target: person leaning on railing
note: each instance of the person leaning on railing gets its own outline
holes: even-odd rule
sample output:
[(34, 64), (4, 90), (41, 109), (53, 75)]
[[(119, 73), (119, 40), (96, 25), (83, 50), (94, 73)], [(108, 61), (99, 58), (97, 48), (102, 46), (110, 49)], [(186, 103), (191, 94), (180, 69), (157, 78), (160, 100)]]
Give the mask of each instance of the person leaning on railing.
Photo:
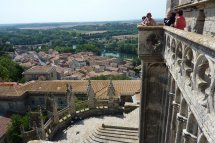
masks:
[(143, 15), (141, 24), (144, 25), (144, 21), (146, 18), (146, 16), (144, 16)]
[(156, 24), (155, 20), (152, 18), (152, 14), (151, 13), (147, 13), (146, 18), (144, 20), (141, 24), (145, 26), (155, 26)]
[(175, 19), (176, 13), (171, 11), (170, 9), (167, 14), (167, 16), (168, 17), (164, 18), (164, 24), (165, 26), (169, 26), (174, 27)]
[(177, 13), (176, 21), (175, 24), (175, 28), (179, 29), (184, 30), (185, 26), (186, 28), (186, 24), (185, 17), (183, 15), (183, 11), (181, 10), (180, 9)]

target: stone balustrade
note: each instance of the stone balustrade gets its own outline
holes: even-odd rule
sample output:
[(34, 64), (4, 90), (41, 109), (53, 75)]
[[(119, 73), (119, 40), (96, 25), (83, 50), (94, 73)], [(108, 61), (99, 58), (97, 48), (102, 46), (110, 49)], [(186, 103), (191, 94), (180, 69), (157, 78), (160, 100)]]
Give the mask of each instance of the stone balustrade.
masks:
[[(103, 115), (107, 115), (122, 114), (123, 112), (123, 108), (119, 106), (119, 101), (117, 100), (112, 100), (115, 108), (108, 107), (109, 103), (108, 105), (109, 100), (99, 99), (95, 99), (95, 108), (89, 108), (90, 103), (89, 100), (79, 102), (75, 104), (75, 113), (71, 113), (69, 112), (73, 106), (68, 106), (56, 112), (54, 111), (55, 107), (53, 105), (53, 112), (49, 119), (44, 123), (43, 122), (42, 117), (40, 122), (43, 123), (40, 127), (35, 126), (31, 131), (24, 131), (22, 128), (22, 133), (25, 142), (30, 141), (28, 140), (36, 139), (51, 140), (56, 133), (60, 130), (61, 130), (67, 126), (72, 123), (75, 123), (75, 121), (94, 116)], [(36, 113), (41, 116), (42, 112), (40, 109), (40, 113)], [(37, 136), (34, 135), (37, 134)]]
[[(139, 56), (143, 62), (143, 68), (145, 64), (151, 65), (156, 63), (165, 64), (168, 72), (174, 80), (176, 85), (175, 90), (175, 98), (173, 102), (173, 111), (169, 110), (169, 111), (174, 112), (172, 116), (171, 122), (172, 126), (178, 124), (178, 129), (174, 130), (179, 132), (173, 133), (172, 138), (170, 136), (169, 142), (182, 142), (178, 140), (182, 133), (182, 129), (184, 129), (183, 132), (185, 138), (184, 141), (186, 142), (190, 136), (193, 137), (191, 142), (195, 142), (199, 135), (198, 131), (200, 128), (202, 133), (209, 143), (215, 142), (215, 110), (214, 106), (215, 80), (215, 39), (211, 37), (201, 35), (176, 29), (171, 27), (161, 26), (150, 27), (138, 26), (139, 32)], [(193, 113), (192, 121), (196, 120), (196, 126), (185, 126), (180, 123), (189, 124), (190, 117), (186, 117), (189, 113)], [(149, 72), (148, 69), (143, 69), (143, 72)], [(173, 98), (168, 95), (170, 101)], [(175, 138), (176, 134), (178, 136), (176, 140)], [(149, 77), (147, 75), (142, 78)], [(188, 119), (188, 122), (183, 122)], [(145, 101), (147, 105), (150, 104)], [(189, 132), (191, 129), (193, 133)], [(177, 110), (175, 109), (177, 104)], [(178, 120), (174, 120), (177, 118), (178, 116)]]

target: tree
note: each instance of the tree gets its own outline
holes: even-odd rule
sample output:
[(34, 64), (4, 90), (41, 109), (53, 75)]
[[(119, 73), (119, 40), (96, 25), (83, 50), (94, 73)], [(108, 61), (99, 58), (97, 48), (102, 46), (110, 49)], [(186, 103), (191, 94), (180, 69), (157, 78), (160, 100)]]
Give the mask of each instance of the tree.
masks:
[(6, 56), (0, 56), (0, 77), (1, 77), (3, 81), (20, 81), (23, 77), (22, 72), (23, 74), (24, 69), (16, 63), (13, 61), (12, 61), (10, 57)]
[(12, 115), (11, 122), (11, 124), (9, 125), (7, 134), (10, 141), (10, 142), (17, 143), (22, 143), (22, 141), (23, 143), (21, 134), (20, 129), (22, 124), (25, 130), (29, 130), (29, 116), (28, 114), (24, 116), (22, 116), (15, 114), (16, 115)]

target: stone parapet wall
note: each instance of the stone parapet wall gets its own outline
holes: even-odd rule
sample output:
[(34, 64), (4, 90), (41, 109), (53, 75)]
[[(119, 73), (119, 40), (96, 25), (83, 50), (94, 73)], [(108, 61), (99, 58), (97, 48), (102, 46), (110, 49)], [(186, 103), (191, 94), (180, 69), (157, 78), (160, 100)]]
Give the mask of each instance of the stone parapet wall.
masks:
[(184, 15), (186, 20), (186, 25), (187, 25), (185, 30), (187, 31), (194, 32), (199, 34), (208, 35), (214, 37), (215, 35), (215, 28), (214, 24), (215, 20), (215, 1), (211, 0), (168, 0), (167, 3), (167, 13), (170, 9), (174, 11), (180, 10), (179, 9), (184, 11)]
[[(169, 27), (149, 27), (139, 26), (139, 39), (139, 49), (139, 56), (142, 60), (143, 66), (143, 74), (142, 89), (141, 93), (142, 97), (141, 102), (141, 107), (143, 111), (141, 114), (140, 131), (140, 137), (143, 136), (140, 141), (146, 143), (177, 143), (185, 142), (211, 143), (215, 143), (215, 109), (214, 102), (215, 86), (215, 39), (210, 36), (206, 36)], [(161, 103), (157, 100), (156, 94), (151, 91), (152, 85), (155, 85), (153, 89), (155, 93), (160, 93), (157, 83), (164, 83), (165, 79), (160, 72), (161, 71), (160, 67), (162, 62), (166, 65), (167, 69), (166, 73), (168, 73), (168, 84), (166, 88), (169, 93), (165, 95), (161, 94), (159, 96), (163, 102)], [(150, 60), (152, 59), (156, 59), (157, 54), (147, 52), (159, 45), (151, 43), (159, 43), (164, 37), (164, 40), (159, 55), (163, 57), (163, 61)], [(153, 112), (150, 110), (158, 107), (156, 105), (165, 103), (165, 106), (160, 106), (161, 110), (160, 112)], [(154, 119), (156, 116), (158, 120), (151, 120), (147, 119), (153, 114)], [(158, 131), (157, 129), (162, 121), (164, 125)], [(155, 36), (157, 32), (161, 36)], [(151, 65), (156, 66), (152, 69)], [(158, 136), (156, 136), (157, 130), (158, 132)], [(160, 138), (157, 141), (156, 138)], [(161, 78), (162, 80), (158, 82)]]

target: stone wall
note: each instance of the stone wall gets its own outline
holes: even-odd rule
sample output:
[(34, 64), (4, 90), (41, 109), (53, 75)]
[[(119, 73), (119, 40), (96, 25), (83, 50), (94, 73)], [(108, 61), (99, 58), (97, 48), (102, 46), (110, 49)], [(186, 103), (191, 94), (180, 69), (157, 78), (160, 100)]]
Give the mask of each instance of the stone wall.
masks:
[(215, 35), (215, 28), (214, 24), (215, 18), (215, 2), (212, 0), (171, 0), (167, 0), (167, 11), (170, 9), (176, 11), (180, 9), (184, 11), (184, 17), (185, 15), (187, 25), (185, 30), (187, 31), (194, 32), (200, 34), (212, 36), (214, 37)]
[(0, 103), (0, 112), (14, 111), (15, 112), (25, 112), (25, 102), (22, 98), (18, 100), (15, 98), (16, 99), (5, 100), (1, 100)]
[(141, 102), (141, 106), (140, 113), (141, 117), (140, 124), (140, 133), (139, 135), (141, 143), (160, 143), (164, 140), (165, 136), (165, 130), (167, 113), (165, 109), (167, 108), (166, 105), (168, 105), (167, 91), (168, 75), (167, 68), (162, 57), (164, 51), (163, 46), (165, 41), (163, 40), (164, 36), (162, 27), (139, 27), (139, 56), (142, 61), (142, 77)]
[[(143, 64), (142, 69), (143, 76), (142, 77), (141, 102), (140, 119), (140, 143), (215, 143), (215, 108), (214, 103), (215, 71), (215, 45), (214, 47), (215, 39), (211, 37), (189, 32), (166, 26), (162, 27), (149, 27), (139, 26), (139, 38), (142, 38), (139, 43), (139, 50), (139, 56), (141, 59)], [(161, 33), (163, 28), (163, 37), (165, 37), (163, 44), (164, 54), (162, 51), (163, 61), (161, 57), (159, 62), (157, 59), (159, 54), (154, 54), (153, 52), (149, 55), (147, 49), (149, 48), (147, 43), (154, 43), (152, 41), (159, 41), (162, 37), (152, 39), (146, 34), (141, 34), (141, 32), (146, 33), (158, 33), (159, 28)], [(145, 40), (145, 44), (141, 43)]]

